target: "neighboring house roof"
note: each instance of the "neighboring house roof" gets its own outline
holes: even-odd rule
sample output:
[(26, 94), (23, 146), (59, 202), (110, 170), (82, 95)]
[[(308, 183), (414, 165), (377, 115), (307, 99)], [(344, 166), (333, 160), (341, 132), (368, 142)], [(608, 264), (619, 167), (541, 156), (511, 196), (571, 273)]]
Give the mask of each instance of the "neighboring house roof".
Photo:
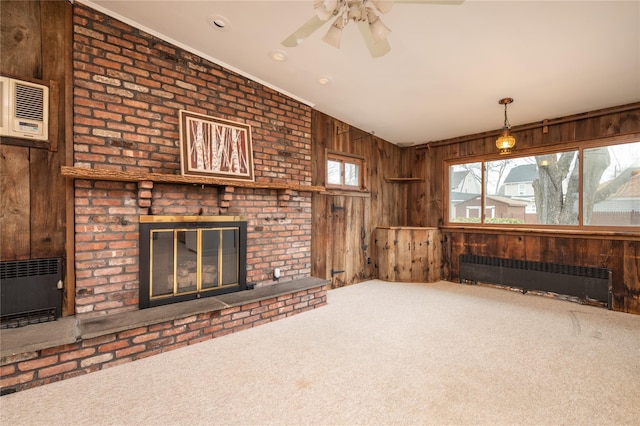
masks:
[(467, 175), (467, 174), (471, 173), (467, 170), (463, 170), (465, 171), (457, 171), (452, 173), (450, 177), (450, 185), (452, 189), (457, 188), (458, 188)]
[(526, 201), (522, 201), (506, 197), (494, 195), (490, 195), (485, 198), (514, 207), (523, 206), (527, 207), (526, 206), (530, 203)]
[(617, 198), (640, 198), (640, 173), (638, 174), (632, 175), (630, 179), (613, 194), (608, 199)]
[(512, 183), (529, 182), (533, 182), (538, 176), (537, 164), (527, 164), (523, 165), (517, 166), (510, 170), (510, 171), (503, 183), (505, 184)]
[[(640, 174), (635, 174), (623, 185), (614, 193), (610, 195), (607, 199), (595, 204), (592, 211), (640, 211)], [(604, 187), (608, 182), (606, 182), (600, 185), (600, 188)]]
[(470, 193), (456, 192), (451, 192), (449, 198), (452, 202), (461, 202), (466, 201), (473, 198), (478, 198), (477, 194)]
[[(492, 201), (498, 203), (505, 204), (512, 207), (525, 207), (529, 205), (530, 202), (513, 199), (506, 197), (490, 195), (485, 198)], [(474, 200), (478, 200), (478, 204), (480, 204), (480, 196), (475, 196), (463, 201), (456, 204), (457, 205), (463, 204)]]

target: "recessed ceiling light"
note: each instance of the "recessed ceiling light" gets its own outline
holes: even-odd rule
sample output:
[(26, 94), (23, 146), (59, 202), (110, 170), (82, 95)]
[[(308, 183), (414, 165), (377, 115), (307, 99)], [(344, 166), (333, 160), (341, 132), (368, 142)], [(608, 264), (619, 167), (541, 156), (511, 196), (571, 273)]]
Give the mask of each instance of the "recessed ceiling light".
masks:
[(209, 15), (207, 20), (210, 26), (215, 29), (221, 31), (227, 31), (231, 28), (231, 23), (228, 18), (221, 15), (215, 14), (211, 14), (213, 15)]
[(286, 61), (288, 57), (288, 55), (285, 51), (277, 49), (274, 49), (269, 52), (269, 56), (274, 60), (279, 62)]
[(323, 75), (319, 77), (318, 78), (317, 80), (319, 84), (326, 85), (330, 83), (331, 82), (331, 78), (328, 76)]

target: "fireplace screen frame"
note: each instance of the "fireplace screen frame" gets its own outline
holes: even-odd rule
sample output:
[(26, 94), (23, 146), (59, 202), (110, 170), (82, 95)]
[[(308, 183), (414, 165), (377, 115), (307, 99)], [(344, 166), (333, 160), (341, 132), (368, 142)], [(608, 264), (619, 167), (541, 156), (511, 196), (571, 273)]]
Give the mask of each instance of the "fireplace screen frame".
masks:
[[(239, 291), (246, 290), (247, 222), (245, 218), (238, 216), (140, 216), (139, 230), (140, 252), (140, 271), (139, 304), (140, 309), (191, 300)], [(173, 241), (170, 265), (172, 276), (167, 279), (173, 282), (173, 291), (153, 295), (153, 276), (154, 240), (157, 244), (159, 235), (166, 236)], [(217, 233), (219, 241), (209, 240), (208, 245), (214, 244), (217, 260), (214, 270), (216, 286), (203, 287), (203, 253), (207, 250), (202, 235), (206, 232)], [(194, 288), (178, 292), (177, 278), (179, 274), (178, 252), (186, 248), (191, 252), (191, 266), (197, 268), (189, 274), (197, 279)], [(224, 251), (230, 248), (237, 250), (237, 271), (225, 270)], [(226, 275), (233, 277), (235, 273), (236, 282), (226, 282), (220, 278)], [(177, 237), (188, 234), (192, 237), (190, 243)], [(231, 230), (235, 238), (222, 238), (224, 234)], [(224, 246), (231, 240), (232, 247)], [(167, 286), (166, 280), (162, 285)]]

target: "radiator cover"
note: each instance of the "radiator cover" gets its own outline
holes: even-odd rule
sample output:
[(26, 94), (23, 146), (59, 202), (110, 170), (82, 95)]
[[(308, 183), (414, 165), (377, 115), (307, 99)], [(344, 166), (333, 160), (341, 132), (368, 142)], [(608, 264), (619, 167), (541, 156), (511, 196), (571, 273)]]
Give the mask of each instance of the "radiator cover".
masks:
[(41, 322), (51, 321), (61, 316), (62, 292), (58, 288), (58, 282), (62, 280), (62, 258), (47, 258), (18, 261), (0, 261), (0, 323), (3, 328), (11, 328)]
[(549, 292), (576, 297), (584, 301), (595, 301), (606, 303), (608, 308), (612, 309), (612, 291), (611, 270), (606, 268), (576, 266), (553, 263), (540, 262), (474, 255), (464, 254), (459, 256), (460, 266), (460, 282), (467, 281), (497, 284), (521, 289), (525, 291), (530, 290)]

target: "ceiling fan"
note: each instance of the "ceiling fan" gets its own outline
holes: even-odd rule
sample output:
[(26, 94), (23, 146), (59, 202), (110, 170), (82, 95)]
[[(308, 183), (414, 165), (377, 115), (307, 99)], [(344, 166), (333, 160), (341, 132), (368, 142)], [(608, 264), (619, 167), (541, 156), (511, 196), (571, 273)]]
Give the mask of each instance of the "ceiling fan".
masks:
[(289, 36), (282, 41), (282, 45), (288, 47), (296, 47), (309, 36), (333, 17), (336, 17), (322, 40), (339, 49), (342, 29), (352, 20), (357, 23), (360, 31), (372, 57), (381, 57), (391, 50), (387, 37), (391, 30), (381, 21), (380, 17), (390, 11), (394, 3), (405, 3), (452, 4), (461, 4), (465, 0), (394, 0), (315, 0), (314, 5), (315, 15)]

